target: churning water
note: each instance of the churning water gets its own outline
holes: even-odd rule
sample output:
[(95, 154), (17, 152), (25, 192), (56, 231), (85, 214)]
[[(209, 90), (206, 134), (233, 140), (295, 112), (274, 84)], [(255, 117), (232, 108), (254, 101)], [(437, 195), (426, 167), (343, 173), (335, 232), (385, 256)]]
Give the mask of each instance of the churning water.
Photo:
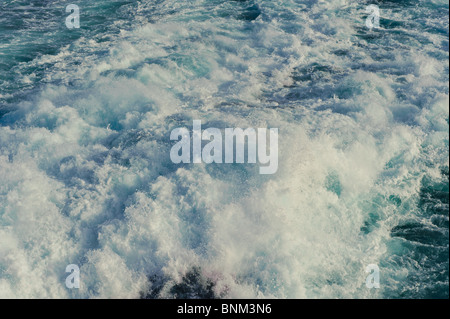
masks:
[[(152, 0), (133, 1), (105, 0), (73, 0), (80, 8), (80, 29), (65, 28), (67, 0), (2, 0), (0, 4), (0, 297), (49, 298), (176, 298), (448, 298), (449, 282), (449, 62), (449, 4), (447, 0), (362, 1), (280, 0)], [(275, 175), (260, 175), (258, 166), (247, 164), (172, 164), (170, 133), (175, 127), (190, 127), (196, 118), (206, 127), (274, 127), (279, 129), (279, 169)], [(68, 290), (64, 284), (69, 263), (80, 266), (81, 289)], [(369, 30), (365, 25), (367, 5), (378, 4), (381, 13), (380, 28)], [(380, 267), (380, 289), (367, 289), (365, 268), (372, 263)]]

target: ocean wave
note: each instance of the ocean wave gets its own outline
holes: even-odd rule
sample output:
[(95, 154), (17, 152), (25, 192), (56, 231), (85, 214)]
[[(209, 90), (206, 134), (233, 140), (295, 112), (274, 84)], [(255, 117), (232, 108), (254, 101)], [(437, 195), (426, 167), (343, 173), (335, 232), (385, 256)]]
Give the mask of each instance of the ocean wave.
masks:
[[(0, 297), (61, 298), (448, 298), (448, 160), (449, 156), (448, 71), (448, 1), (378, 1), (382, 14), (380, 30), (368, 30), (364, 23), (368, 1), (240, 1), (79, 1), (82, 28), (68, 31), (64, 25), (66, 1), (42, 1), (26, 6), (20, 1), (5, 1), (0, 7), (1, 73), (0, 99)], [(273, 177), (260, 175), (257, 166), (201, 164), (177, 166), (170, 161), (170, 132), (176, 127), (192, 127), (192, 119), (201, 119), (204, 127), (279, 127), (279, 170)], [(381, 289), (367, 290), (365, 267), (370, 264), (380, 265)], [(68, 264), (80, 266), (81, 289), (69, 290), (64, 286)]]

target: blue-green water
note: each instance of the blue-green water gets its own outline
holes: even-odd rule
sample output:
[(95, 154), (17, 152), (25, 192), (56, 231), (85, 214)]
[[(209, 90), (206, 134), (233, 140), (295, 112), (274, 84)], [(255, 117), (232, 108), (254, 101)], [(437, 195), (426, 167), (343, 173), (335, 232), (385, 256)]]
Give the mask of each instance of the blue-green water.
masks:
[[(80, 7), (80, 29), (68, 29), (65, 24), (67, 1), (1, 1), (0, 5), (0, 297), (118, 298), (215, 298), (449, 298), (449, 126), (448, 99), (449, 62), (448, 1), (329, 1), (259, 0), (237, 1), (212, 0), (178, 1), (72, 1)], [(177, 127), (192, 127), (192, 119), (201, 119), (205, 127), (275, 127), (279, 129), (279, 168), (276, 174), (262, 177), (255, 165), (174, 165), (170, 160), (170, 132)], [(69, 290), (64, 285), (68, 263), (80, 266), (81, 289)], [(369, 30), (365, 24), (368, 4), (378, 4), (381, 14), (380, 29)], [(368, 289), (365, 284), (369, 263), (380, 267), (380, 289)]]

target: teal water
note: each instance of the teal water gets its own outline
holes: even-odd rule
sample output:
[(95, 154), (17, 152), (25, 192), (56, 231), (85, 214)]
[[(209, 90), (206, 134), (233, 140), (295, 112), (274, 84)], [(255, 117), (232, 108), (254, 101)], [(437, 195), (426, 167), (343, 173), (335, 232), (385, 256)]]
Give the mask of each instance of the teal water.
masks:
[[(66, 29), (66, 1), (6, 1), (0, 3), (0, 297), (52, 298), (259, 298), (449, 298), (449, 121), (448, 104), (449, 56), (448, 1), (339, 1), (249, 0), (245, 1), (203, 0), (179, 1), (74, 1), (80, 8), (81, 29)], [(204, 127), (279, 127), (279, 170), (274, 176), (261, 176), (253, 165), (174, 165), (170, 160), (170, 132), (177, 127), (192, 127), (192, 119), (201, 119)], [(79, 265), (82, 277), (80, 290), (68, 290), (64, 284), (67, 264)], [(381, 9), (380, 29), (367, 30), (365, 7), (375, 2)], [(371, 263), (380, 266), (380, 289), (367, 289), (365, 267)]]

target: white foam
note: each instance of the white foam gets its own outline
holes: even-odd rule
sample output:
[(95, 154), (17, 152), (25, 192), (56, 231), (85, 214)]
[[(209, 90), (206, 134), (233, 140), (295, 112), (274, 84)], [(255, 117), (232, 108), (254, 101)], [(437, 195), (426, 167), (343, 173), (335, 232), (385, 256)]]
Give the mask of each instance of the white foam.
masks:
[[(376, 61), (352, 39), (358, 25), (355, 16), (343, 13), (342, 7), (358, 13), (358, 6), (349, 1), (320, 2), (261, 1), (262, 15), (253, 22), (208, 16), (215, 11), (203, 1), (190, 2), (166, 1), (158, 8), (158, 20), (113, 36), (105, 44), (83, 38), (54, 56), (45, 56), (31, 63), (58, 62), (46, 77), (63, 83), (45, 86), (31, 103), (19, 103), (19, 111), (5, 115), (0, 131), (0, 297), (138, 298), (141, 292), (158, 288), (155, 277), (167, 279), (160, 296), (171, 297), (171, 289), (192, 267), (201, 266), (201, 274), (215, 282), (215, 294), (231, 298), (275, 297), (290, 298), (368, 298), (381, 296), (383, 291), (369, 291), (365, 286), (365, 266), (385, 261), (391, 229), (402, 215), (410, 214), (420, 190), (420, 179), (425, 174), (437, 176), (438, 166), (448, 161), (448, 96), (441, 81), (445, 65), (419, 51), (407, 56), (394, 56), (394, 61)], [(172, 166), (169, 158), (171, 129), (191, 124), (193, 119), (200, 119), (214, 127), (279, 127), (280, 148), (278, 173), (270, 177), (260, 176), (256, 166), (204, 165)], [(312, 86), (294, 79), (295, 72), (316, 63), (343, 71), (343, 78), (324, 74), (330, 81), (318, 80)], [(79, 264), (81, 271), (81, 290), (72, 292), (64, 287), (66, 265)], [(398, 76), (389, 70), (402, 71), (409, 85), (406, 99), (398, 98)], [(385, 270), (386, 283), (398, 280), (408, 271), (407, 266)], [(289, 93), (305, 90), (324, 89), (310, 98), (287, 98)], [(380, 221), (368, 233), (361, 230), (374, 214)], [(428, 167), (424, 158), (424, 142), (433, 152), (427, 152), (437, 167)], [(404, 205), (400, 209), (387, 199), (392, 195), (400, 197)], [(338, 57), (332, 51), (351, 47), (350, 56)], [(327, 85), (331, 85), (342, 96), (328, 97)], [(355, 61), (374, 67), (352, 71)], [(63, 84), (77, 80), (75, 88)], [(81, 61), (77, 67), (70, 66), (72, 61)]]

